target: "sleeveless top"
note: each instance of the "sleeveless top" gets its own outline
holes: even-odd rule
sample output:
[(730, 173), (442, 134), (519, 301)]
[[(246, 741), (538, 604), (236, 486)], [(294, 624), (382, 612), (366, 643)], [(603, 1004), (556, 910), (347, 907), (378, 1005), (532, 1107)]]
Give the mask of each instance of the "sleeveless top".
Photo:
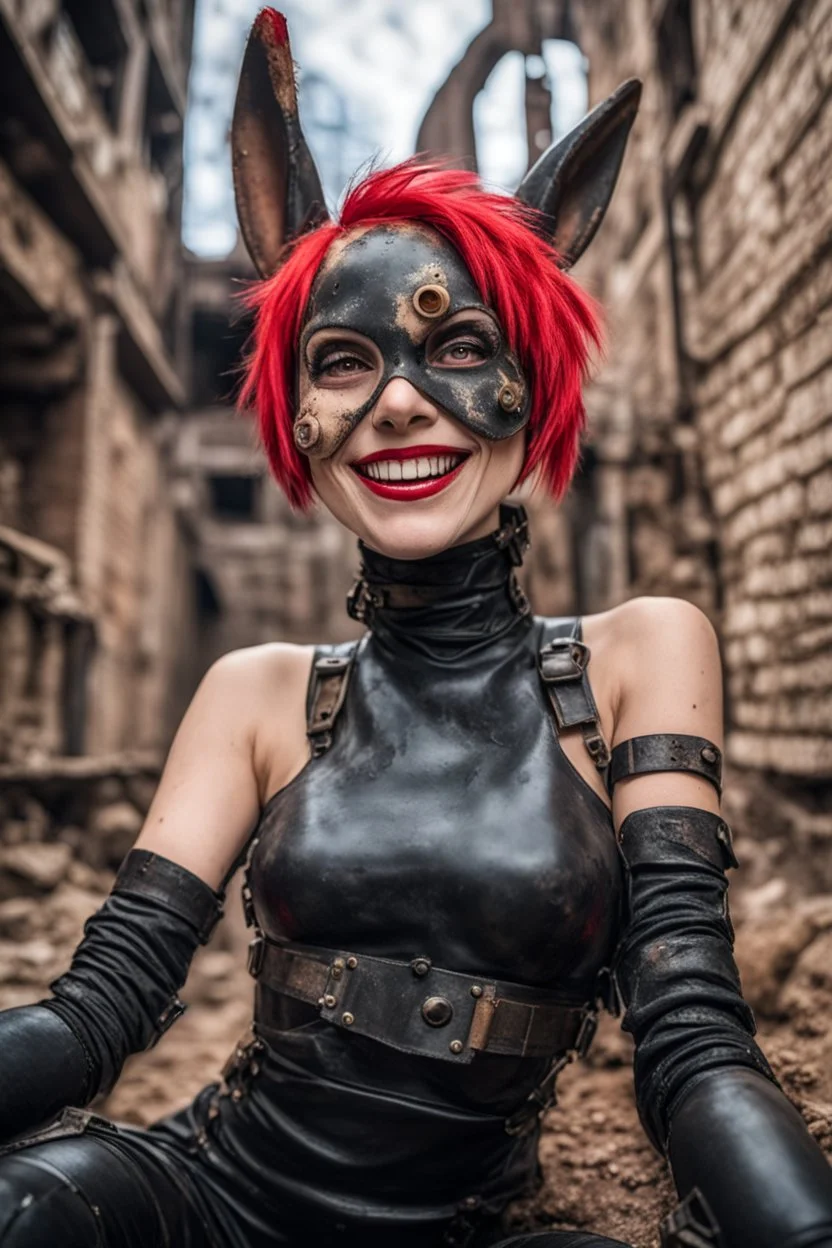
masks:
[[(396, 561), (361, 548), (368, 584), (434, 587), (425, 606), (376, 607), (358, 651), (331, 746), (266, 803), (256, 830), (248, 877), (258, 924), (271, 940), (345, 949), (407, 961), (423, 955), (438, 967), (591, 996), (599, 970), (609, 963), (619, 930), (622, 877), (610, 812), (563, 754), (537, 666), (537, 654), (544, 641), (571, 633), (575, 620), (540, 620), (525, 614), (508, 553), (490, 536), (422, 561)], [(440, 1227), (464, 1209), (498, 1209), (529, 1186), (536, 1173), (537, 1131), (511, 1137), (503, 1125), (546, 1073), (547, 1060), (479, 1054), (465, 1067), (403, 1053), (325, 1022), (311, 1006), (282, 997), (280, 1025), (261, 1038), (266, 1046), (222, 1095), (206, 1095), (194, 1110), (209, 1139), (212, 1163), (235, 1183), (243, 1176), (266, 1226), (273, 1208), (302, 1227), (325, 1226), (333, 1243), (341, 1230)]]

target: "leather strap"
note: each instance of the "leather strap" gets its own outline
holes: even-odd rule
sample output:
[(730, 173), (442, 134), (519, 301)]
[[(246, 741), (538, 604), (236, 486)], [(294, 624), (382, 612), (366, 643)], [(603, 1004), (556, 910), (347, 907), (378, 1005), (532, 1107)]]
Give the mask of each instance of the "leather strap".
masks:
[(722, 755), (717, 746), (707, 739), (696, 736), (676, 734), (651, 734), (628, 739), (613, 748), (607, 786), (611, 792), (617, 782), (629, 776), (667, 771), (692, 772), (708, 780), (721, 794)]
[(576, 619), (571, 636), (565, 637), (554, 637), (541, 647), (538, 656), (538, 670), (553, 709), (559, 731), (579, 726), (588, 751), (598, 769), (603, 771), (610, 762), (610, 750), (602, 732), (598, 710), (586, 671), (590, 656), (589, 648), (580, 638), (580, 621)]
[(322, 1019), (405, 1052), (468, 1065), (477, 1051), (516, 1057), (543, 1057), (570, 1050), (586, 1051), (594, 1029), (595, 1007), (561, 994), (434, 967), (427, 957), (406, 962), (332, 950), (278, 945), (259, 935), (250, 946), (249, 969), (258, 981), (255, 1017), (258, 1028), (268, 1028), (277, 1015), (276, 992), (317, 1007)]
[(678, 854), (678, 847), (693, 851), (720, 871), (739, 866), (734, 851), (730, 827), (720, 815), (694, 807), (661, 806), (632, 812), (624, 821), (619, 832), (621, 851), (628, 867), (654, 864), (687, 866), (690, 860)]
[(201, 944), (206, 944), (223, 912), (222, 899), (198, 877), (170, 859), (142, 849), (132, 849), (120, 867), (112, 891), (151, 897), (166, 909), (182, 918), (194, 928)]
[(345, 702), (349, 681), (358, 645), (357, 641), (342, 649), (340, 654), (317, 654), (313, 660), (308, 705), (307, 732), (313, 758), (319, 757), (331, 747), (334, 724)]

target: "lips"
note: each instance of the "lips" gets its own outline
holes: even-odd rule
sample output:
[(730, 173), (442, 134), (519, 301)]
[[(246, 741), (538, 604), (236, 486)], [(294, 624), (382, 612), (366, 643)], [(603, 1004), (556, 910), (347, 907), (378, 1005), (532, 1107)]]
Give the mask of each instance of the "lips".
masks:
[(459, 473), (470, 455), (469, 451), (459, 447), (431, 445), (421, 445), (375, 452), (355, 462), (351, 466), (360, 480), (371, 492), (380, 497), (398, 501), (411, 501), (432, 496), (449, 486)]

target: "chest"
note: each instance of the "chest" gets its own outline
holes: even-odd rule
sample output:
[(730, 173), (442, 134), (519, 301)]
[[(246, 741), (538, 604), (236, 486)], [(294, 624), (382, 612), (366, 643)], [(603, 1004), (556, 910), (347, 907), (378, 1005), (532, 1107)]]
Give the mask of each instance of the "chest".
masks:
[(474, 672), (429, 672), (392, 663), (368, 647), (357, 663), (331, 749), (308, 766), (265, 810), (252, 866), (252, 885), (260, 923), (271, 937), (407, 959), (422, 954), (449, 968), (472, 969), (529, 982), (565, 982), (588, 975), (590, 966), (606, 956), (617, 926), (620, 883), (617, 853), (607, 810), (562, 755), (539, 683), (533, 650), (524, 648)]

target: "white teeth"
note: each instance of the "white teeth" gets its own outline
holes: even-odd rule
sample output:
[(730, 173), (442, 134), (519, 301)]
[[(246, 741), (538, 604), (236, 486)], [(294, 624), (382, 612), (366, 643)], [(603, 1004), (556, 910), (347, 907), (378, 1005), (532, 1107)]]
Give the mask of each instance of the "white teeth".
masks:
[(413, 481), (441, 477), (452, 471), (465, 457), (461, 454), (447, 454), (438, 456), (420, 456), (402, 461), (394, 460), (380, 460), (361, 465), (357, 471), (372, 479), (383, 482)]

